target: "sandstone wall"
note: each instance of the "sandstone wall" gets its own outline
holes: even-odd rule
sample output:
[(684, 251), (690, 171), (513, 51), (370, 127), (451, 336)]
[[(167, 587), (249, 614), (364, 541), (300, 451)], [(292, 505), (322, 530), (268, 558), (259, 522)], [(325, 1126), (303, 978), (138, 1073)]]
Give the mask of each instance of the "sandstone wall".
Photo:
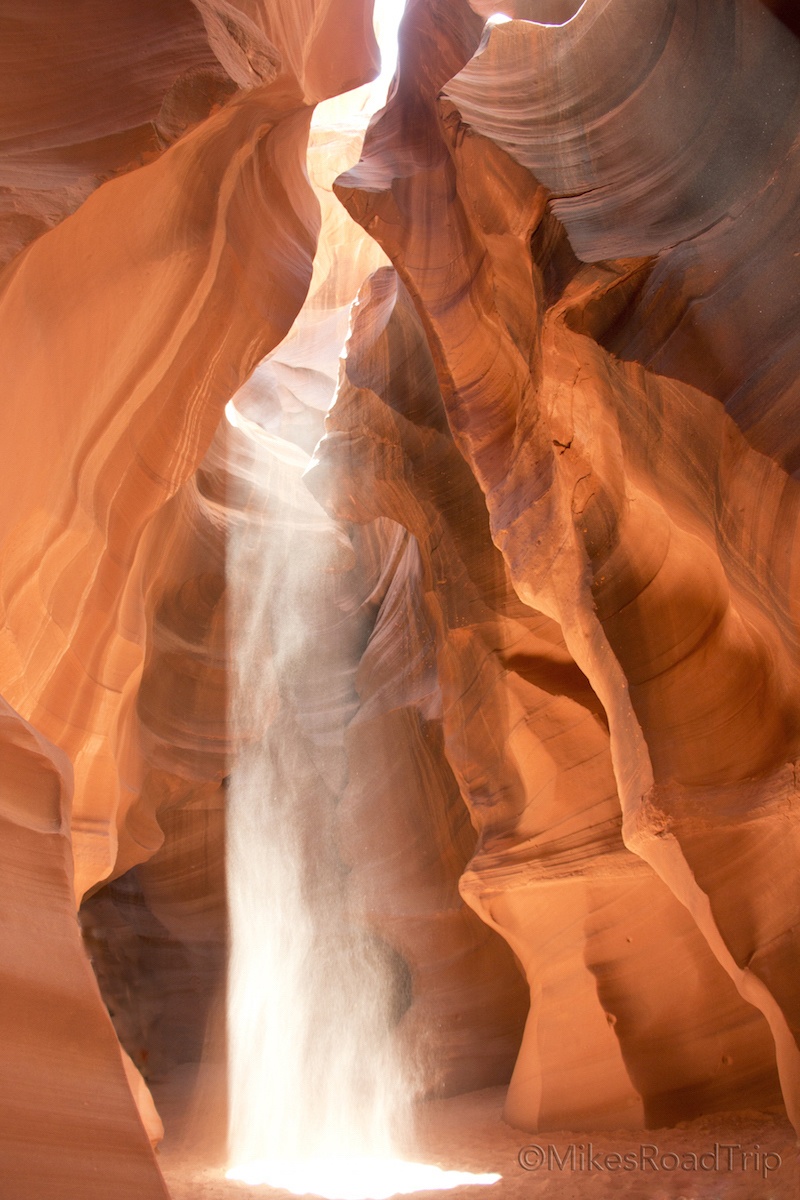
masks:
[[(158, 1124), (120, 1049), (79, 942), (73, 903), (89, 896), (84, 915), (108, 998), (125, 978), (147, 977), (155, 1007), (122, 1007), (117, 1027), (138, 1068), (196, 1055), (220, 988), (225, 948), (224, 812), (227, 769), (247, 733), (231, 723), (226, 561), (231, 521), (265, 516), (253, 473), (259, 430), (310, 449), (326, 433), (307, 483), (335, 520), (355, 573), (343, 587), (363, 629), (336, 803), (338, 849), (372, 924), (412, 980), (400, 1023), (409, 1045), (429, 1048), (427, 1087), (455, 1091), (511, 1078), (506, 1115), (527, 1128), (659, 1123), (782, 1097), (800, 1120), (797, 912), (797, 593), (798, 49), (791, 6), (747, 0), (523, 0), (501, 7), (521, 20), (484, 27), (490, 0), (409, 0), (392, 97), (335, 190), (364, 235), (324, 195), (325, 241), (315, 261), (321, 210), (307, 176), (356, 148), (356, 129), (307, 138), (313, 105), (364, 81), (377, 65), (367, 6), (355, 0), (181, 0), (65, 6), (41, 0), (4, 13), (0, 41), (0, 346), (4, 366), (0, 429), (0, 672), (7, 921), (3, 922), (4, 1172), (18, 1196), (165, 1195), (148, 1143)], [(192, 1020), (179, 1030), (180, 999), (190, 975), (202, 979)], [(322, 426), (348, 321), (350, 332), (335, 405)], [(114, 927), (122, 966), (102, 965)], [(220, 422), (237, 394), (239, 435)], [(362, 278), (377, 267), (351, 316), (347, 307)], [(143, 960), (138, 937), (160, 947)]]

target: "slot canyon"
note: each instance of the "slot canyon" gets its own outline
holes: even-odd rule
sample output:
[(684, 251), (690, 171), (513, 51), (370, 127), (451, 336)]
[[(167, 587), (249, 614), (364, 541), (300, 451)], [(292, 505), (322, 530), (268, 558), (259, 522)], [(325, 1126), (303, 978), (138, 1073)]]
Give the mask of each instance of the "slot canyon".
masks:
[[(0, 454), (0, 1200), (228, 1200), (303, 1195), (368, 1200), (404, 1193), (513, 1200), (624, 1196), (631, 1200), (794, 1200), (800, 1193), (800, 235), (800, 6), (793, 0), (406, 0), (280, 0), (4, 0), (0, 5)], [(405, 1161), (409, 1176), (357, 1188), (357, 1156)], [(316, 1182), (244, 1171), (259, 1160), (317, 1163)]]

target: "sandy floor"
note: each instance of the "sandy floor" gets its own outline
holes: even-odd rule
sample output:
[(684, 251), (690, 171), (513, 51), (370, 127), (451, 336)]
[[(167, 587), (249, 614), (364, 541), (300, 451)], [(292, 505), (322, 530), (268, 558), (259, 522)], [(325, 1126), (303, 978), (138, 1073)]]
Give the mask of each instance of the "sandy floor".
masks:
[[(800, 1166), (795, 1136), (784, 1116), (754, 1112), (716, 1115), (666, 1130), (531, 1135), (513, 1129), (501, 1122), (502, 1089), (491, 1089), (421, 1106), (418, 1139), (413, 1158), (448, 1169), (499, 1173), (503, 1178), (491, 1187), (467, 1186), (451, 1192), (417, 1192), (417, 1200), (440, 1200), (449, 1195), (456, 1200), (588, 1200), (615, 1195), (633, 1200), (796, 1200), (800, 1197)], [(194, 1081), (190, 1073), (181, 1070), (153, 1089), (168, 1132), (158, 1157), (174, 1200), (284, 1200), (290, 1193), (225, 1181), (220, 1113), (193, 1098)]]

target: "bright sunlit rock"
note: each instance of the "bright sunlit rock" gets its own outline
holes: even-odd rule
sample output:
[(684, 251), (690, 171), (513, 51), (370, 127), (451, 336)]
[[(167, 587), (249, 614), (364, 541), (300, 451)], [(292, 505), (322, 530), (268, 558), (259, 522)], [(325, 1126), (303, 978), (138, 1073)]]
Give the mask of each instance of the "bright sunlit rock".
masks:
[(451, 1170), (447, 1171), (431, 1165), (384, 1158), (315, 1158), (307, 1160), (260, 1160), (229, 1169), (226, 1178), (253, 1185), (265, 1185), (286, 1190), (296, 1195), (314, 1195), (329, 1200), (387, 1200), (392, 1196), (420, 1191), (447, 1190), (462, 1186), (491, 1185), (502, 1179), (499, 1174), (477, 1174)]

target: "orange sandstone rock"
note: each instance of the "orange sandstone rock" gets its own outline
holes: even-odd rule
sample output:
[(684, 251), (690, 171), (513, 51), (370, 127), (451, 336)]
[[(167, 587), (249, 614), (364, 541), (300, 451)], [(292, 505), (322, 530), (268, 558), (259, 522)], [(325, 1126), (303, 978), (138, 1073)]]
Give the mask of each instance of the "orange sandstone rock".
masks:
[[(517, 599), (501, 554), (492, 546), (483, 496), (450, 438), (431, 356), (409, 297), (391, 270), (375, 274), (359, 296), (336, 401), (308, 483), (332, 507), (364, 521), (379, 512), (405, 524), (413, 536), (395, 570), (360, 671), (363, 709), (352, 723), (355, 731), (373, 714), (398, 705), (406, 688), (426, 721), (442, 720), (443, 748), (479, 839), (459, 883), (462, 895), (483, 919), (506, 937), (529, 981), (530, 1013), (505, 1110), (511, 1123), (531, 1128), (583, 1128), (658, 1125), (733, 1105), (770, 1103), (778, 1093), (768, 1025), (739, 997), (684, 907), (646, 864), (625, 849), (605, 710), (569, 654), (557, 623)], [(513, 1011), (514, 983), (497, 973), (492, 1009)], [(370, 840), (370, 855), (383, 886), (383, 908), (392, 911), (383, 868)], [(362, 838), (370, 825), (370, 804), (361, 804), (358, 828)], [(663, 988), (666, 960), (680, 990)], [(408, 866), (425, 851), (408, 844)], [(398, 801), (386, 806), (397, 821)], [(405, 630), (401, 654), (396, 629)]]
[[(184, 645), (172, 659), (163, 634), (180, 633), (181, 606), (191, 625), (209, 615), (219, 597), (192, 570), (193, 529), (184, 526), (184, 544), (159, 521), (205, 455), (228, 398), (290, 328), (308, 287), (320, 216), (303, 166), (312, 103), (368, 77), (375, 69), (374, 42), (362, 0), (311, 0), (303, 6), (174, 1), (167, 4), (87, 4), (75, 15), (47, 2), (5, 17), (2, 134), (7, 152), (0, 210), (7, 263), (0, 277), (0, 339), (4, 364), (0, 488), (0, 690), (31, 728), (70, 762), (76, 779), (70, 830), (74, 872), (65, 868), (66, 829), (58, 833), (58, 870), (44, 841), (12, 850), (22, 862), (41, 854), (44, 877), (26, 892), (26, 921), (62, 932), (63, 954), (76, 956), (70, 985), (80, 1029), (77, 1040), (61, 1025), (48, 1063), (14, 1021), (29, 1003), (25, 971), (9, 971), (3, 998), (10, 1015), (5, 1046), (16, 1079), (26, 1046), (38, 1073), (35, 1107), (13, 1086), (6, 1094), (17, 1194), (145, 1195), (164, 1193), (126, 1084), (123, 1064), (85, 959), (64, 924), (64, 888), (72, 885), (78, 898), (154, 853), (164, 839), (156, 810), (216, 789), (224, 772), (224, 748), (199, 766), (184, 743), (156, 764), (159, 739), (181, 742), (181, 723), (158, 706), (159, 690), (174, 702), (177, 689), (152, 676), (170, 670), (186, 691), (193, 667), (201, 696), (184, 719), (185, 742), (204, 738), (196, 722), (215, 711), (213, 663)], [(56, 940), (35, 984), (43, 993), (62, 987)], [(38, 796), (53, 793), (47, 764), (23, 796), (35, 815)], [(68, 1182), (36, 1191), (39, 1170), (53, 1173), (59, 1153)], [(196, 844), (219, 821), (211, 802), (190, 833)], [(61, 1077), (81, 1081), (62, 1105)], [(344, 30), (348, 54), (328, 57)], [(83, 1178), (91, 1162), (104, 1164), (95, 1182)], [(83, 1114), (81, 1087), (97, 1095)], [(21, 924), (18, 953), (32, 953)], [(52, 1148), (39, 1164), (39, 1140)]]
[[(78, 895), (108, 875), (118, 859), (117, 839), (138, 796), (141, 773), (133, 706), (143, 663), (145, 596), (159, 569), (157, 546), (146, 552), (148, 523), (195, 468), (209, 441), (231, 391), (289, 326), (308, 282), (316, 221), (316, 208), (303, 174), (302, 155), (309, 112), (284, 84), (235, 102), (152, 165), (106, 185), (65, 222), (15, 260), (3, 276), (0, 306), (7, 361), (20, 364), (10, 377), (3, 413), (10, 433), (37, 437), (33, 464), (19, 479), (11, 468), (3, 476), (4, 552), (2, 661), (5, 695), (70, 753), (77, 774), (73, 817)], [(142, 859), (157, 847), (153, 831), (138, 851)], [(260, 218), (263, 235), (259, 246), (248, 230)], [(223, 350), (207, 335), (225, 326)]]
[(67, 757), (2, 701), (0, 705), (0, 768), (3, 774), (0, 801), (4, 889), (0, 935), (3, 974), (0, 1019), (3, 1061), (3, 1087), (0, 1096), (0, 1171), (4, 1196), (16, 1200), (58, 1196), (68, 1200), (105, 1200), (109, 1193), (132, 1200), (167, 1200), (168, 1194), (130, 1090), (117, 1040), (82, 945), (75, 916), (69, 825), (72, 773)]
[[(794, 1121), (800, 1120), (800, 1058), (797, 1045), (796, 916), (792, 870), (797, 848), (795, 763), (798, 749), (797, 621), (793, 559), (799, 493), (783, 466), (753, 449), (717, 397), (612, 355), (605, 345), (612, 327), (623, 328), (652, 269), (644, 260), (584, 266), (566, 254), (539, 181), (495, 144), (467, 128), (451, 105), (437, 105), (440, 63), (466, 62), (463, 5), (443, 2), (410, 8), (401, 45), (411, 64), (368, 134), (361, 164), (340, 179), (337, 190), (353, 215), (378, 239), (409, 289), (430, 343), (453, 438), (484, 492), (493, 535), (520, 600), (558, 622), (567, 648), (604, 706), (626, 845), (646, 861), (685, 907), (744, 999), (761, 1010), (772, 1030), (785, 1101)], [(671, 237), (703, 237), (691, 223), (660, 230), (645, 197), (641, 210), (645, 236), (619, 247), (627, 252), (668, 250)], [(741, 192), (718, 190), (714, 202), (735, 226), (735, 197), (745, 203), (753, 176), (744, 177)], [(770, 49), (778, 28), (744, 4), (740, 13)], [(648, 4), (647, 15), (672, 27), (694, 6)], [(781, 323), (764, 327), (765, 353), (786, 353)], [(593, 187), (580, 156), (572, 166), (574, 190)], [(778, 73), (794, 71), (795, 48), (781, 41)], [(601, 11), (612, 20), (617, 6), (590, 4), (581, 11), (587, 23)]]
[[(526, 1128), (659, 1123), (776, 1098), (775, 1056), (788, 1109), (797, 1122), (800, 1090), (796, 899), (798, 691), (796, 581), (797, 125), (798, 44), (784, 28), (756, 0), (709, 6), (698, 0), (409, 1), (394, 95), (337, 192), (396, 267), (374, 275), (356, 307), (347, 358), (310, 485), (340, 520), (322, 523), (338, 552), (335, 594), (354, 640), (346, 696), (325, 693), (325, 721), (350, 721), (333, 758), (326, 835), (364, 901), (367, 921), (413, 984), (401, 1027), (411, 1046), (426, 1038), (440, 1065), (425, 1082), (452, 1092), (508, 1079), (531, 1002), (505, 1112)], [(3, 29), (0, 327), (4, 371), (0, 487), (0, 689), (11, 705), (0, 723), (10, 918), (4, 924), (4, 1175), (22, 1196), (164, 1196), (150, 1147), (159, 1123), (134, 1075), (147, 1132), (136, 1114), (119, 1049), (76, 936), (71, 886), (81, 897), (137, 864), (143, 928), (158, 928), (164, 961), (147, 960), (148, 986), (178, 995), (185, 962), (208, 967), (205, 1005), (166, 1049), (174, 1003), (158, 1036), (168, 1066), (201, 1040), (224, 947), (223, 808), (227, 760), (255, 738), (313, 726), (309, 693), (275, 691), (253, 729), (228, 720), (230, 673), (224, 563), (233, 526), (266, 521), (267, 498), (308, 517), (302, 454), (272, 436), (300, 430), (309, 450), (330, 395), (347, 306), (359, 274), (383, 260), (363, 236), (356, 243), (325, 197), (326, 224), (353, 266), (344, 283), (327, 251), (311, 269), (320, 214), (304, 169), (311, 105), (361, 82), (376, 66), (368, 13), (361, 0), (207, 0), (81, 5), (79, 14), (42, 0)], [(239, 427), (219, 427), (224, 405), (246, 380)], [(311, 285), (313, 299), (293, 337), (277, 349)], [(483, 31), (484, 17), (502, 8), (522, 20)], [(108, 895), (86, 910), (100, 929)]]

